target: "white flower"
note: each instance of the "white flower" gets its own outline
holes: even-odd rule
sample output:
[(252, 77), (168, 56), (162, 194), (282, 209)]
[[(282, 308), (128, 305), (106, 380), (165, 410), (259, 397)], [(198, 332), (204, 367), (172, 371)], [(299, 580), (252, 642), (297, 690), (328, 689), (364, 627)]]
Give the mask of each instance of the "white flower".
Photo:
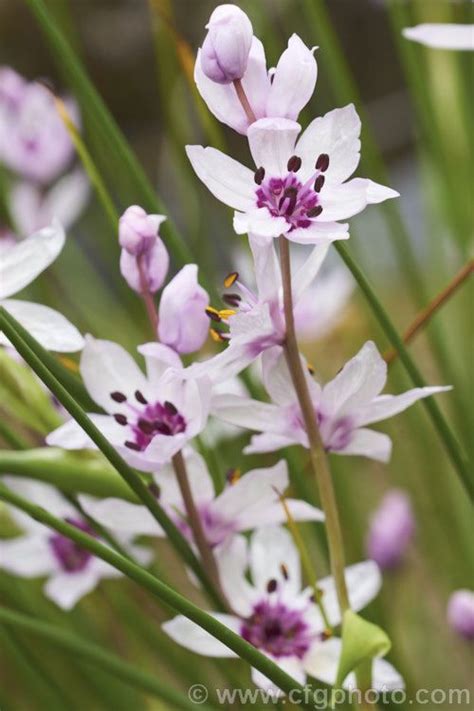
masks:
[(307, 244), (327, 243), (335, 240), (348, 238), (347, 225), (337, 222), (359, 213), (370, 203), (376, 203), (398, 196), (397, 192), (366, 179), (357, 178), (347, 181), (358, 165), (360, 156), (360, 120), (352, 104), (313, 120), (297, 141), (301, 126), (290, 119), (261, 119), (251, 125), (248, 131), (249, 145), (257, 170), (252, 171), (216, 149), (199, 146), (187, 146), (187, 153), (195, 171), (215, 197), (236, 210), (234, 217), (234, 228), (237, 234), (253, 233), (262, 237), (275, 238), (282, 234), (292, 241)]
[[(51, 225), (40, 230), (18, 243), (8, 240), (7, 246), (0, 249), (0, 303), (45, 348), (52, 351), (67, 352), (79, 351), (83, 346), (84, 341), (80, 333), (63, 315), (48, 307), (39, 304), (8, 298), (26, 287), (57, 258), (65, 243), (65, 234), (61, 224), (54, 219)], [(4, 334), (0, 332), (0, 344), (5, 345), (9, 344)]]
[[(68, 538), (48, 528), (14, 507), (9, 507), (10, 514), (24, 533), (18, 537), (0, 540), (0, 568), (14, 575), (29, 578), (48, 577), (44, 589), (45, 595), (63, 609), (70, 610), (85, 595), (92, 591), (102, 579), (120, 577), (121, 573)], [(54, 488), (46, 484), (24, 478), (3, 477), (4, 482), (12, 489), (30, 501), (46, 509), (52, 514), (84, 532), (95, 535), (89, 525), (73, 506)], [(144, 564), (148, 563), (151, 557), (150, 552), (144, 548), (128, 546), (131, 553)], [(121, 537), (121, 543), (127, 545), (128, 541), (126, 537)]]
[[(170, 460), (191, 439), (202, 431), (207, 421), (211, 395), (210, 383), (206, 377), (183, 379), (182, 366), (178, 355), (169, 347), (156, 343), (149, 343), (139, 347), (138, 351), (145, 357), (147, 372), (146, 377), (133, 358), (119, 345), (109, 341), (95, 339), (88, 336), (81, 356), (80, 371), (85, 386), (91, 397), (107, 414), (89, 414), (92, 420), (130, 465), (144, 471), (153, 471)], [(50, 434), (46, 439), (49, 445), (70, 449), (94, 448), (92, 441), (75, 421), (71, 420)]]
[[(208, 543), (215, 546), (222, 543), (235, 534), (267, 525), (286, 522), (287, 517), (277, 494), (287, 490), (289, 482), (286, 462), (282, 460), (273, 467), (252, 470), (234, 482), (229, 482), (221, 494), (215, 495), (213, 484), (204, 459), (190, 449), (186, 457), (186, 467), (193, 496)], [(107, 499), (82, 502), (85, 510), (95, 519), (105, 526), (128, 534), (161, 536), (165, 534), (145, 507), (114, 498)], [(186, 511), (172, 466), (167, 465), (154, 476), (160, 502), (183, 533), (192, 540), (192, 534), (186, 522)], [(288, 498), (286, 502), (294, 521), (322, 521), (324, 517), (321, 511), (303, 501)]]
[[(387, 376), (387, 366), (373, 342), (368, 341), (362, 348), (359, 353), (346, 364), (334, 379), (321, 388), (307, 373), (307, 381), (322, 439), (327, 451), (345, 455), (359, 455), (385, 462), (390, 458), (392, 440), (385, 434), (369, 429), (365, 426), (381, 421), (401, 412), (420, 399), (436, 393), (451, 390), (449, 386), (436, 386), (412, 389), (400, 395), (381, 395)], [(308, 448), (307, 433), (283, 353), (281, 348), (275, 348), (266, 352), (263, 357), (263, 378), (265, 386), (272, 400), (271, 404), (246, 399), (231, 395), (217, 395), (213, 402), (213, 412), (226, 421), (262, 433), (253, 437), (251, 443), (244, 451), (248, 453), (273, 451), (296, 443)]]
[(411, 40), (415, 41), (432, 48), (462, 50), (474, 51), (474, 25), (470, 24), (434, 23), (426, 23), (409, 28), (405, 28), (402, 32), (403, 36)]
[[(302, 588), (299, 554), (289, 534), (284, 528), (265, 527), (253, 534), (249, 546), (243, 536), (236, 536), (216, 551), (224, 592), (235, 614), (212, 613), (214, 617), (255, 646), (302, 685), (308, 674), (329, 684), (335, 683), (342, 641), (335, 636), (325, 641), (325, 626), (319, 608), (313, 600), (313, 588)], [(164, 631), (179, 644), (199, 654), (211, 657), (236, 657), (235, 653), (185, 617), (179, 616), (163, 624)], [(359, 611), (377, 595), (381, 584), (381, 576), (375, 563), (367, 561), (346, 568), (345, 572), (351, 607)], [(387, 661), (376, 659), (373, 666), (373, 688), (390, 690), (403, 687), (403, 679)], [(326, 614), (334, 627), (340, 623), (340, 613), (333, 579), (329, 577), (318, 581)], [(252, 673), (254, 684), (276, 694), (277, 689), (264, 675), (254, 669)], [(345, 680), (345, 686), (354, 686), (354, 679), (352, 674)], [(245, 574), (249, 571), (251, 583)]]
[[(307, 47), (297, 35), (293, 34), (289, 40), (287, 49), (282, 54), (275, 70), (267, 73), (265, 53), (261, 41), (254, 36), (247, 62), (247, 66), (242, 78), (242, 85), (257, 120), (264, 117), (297, 119), (300, 112), (312, 96), (317, 78), (317, 67), (312, 50)], [(239, 100), (235, 88), (232, 84), (219, 84), (206, 76), (202, 69), (201, 49), (196, 59), (194, 76), (198, 90), (212, 113), (221, 121), (242, 134), (246, 134), (249, 126), (249, 120)]]

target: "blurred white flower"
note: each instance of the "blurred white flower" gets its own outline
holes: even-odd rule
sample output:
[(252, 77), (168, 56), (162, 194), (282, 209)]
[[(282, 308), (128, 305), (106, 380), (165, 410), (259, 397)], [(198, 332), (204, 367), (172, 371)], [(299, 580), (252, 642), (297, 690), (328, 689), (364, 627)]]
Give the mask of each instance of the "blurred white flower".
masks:
[(474, 51), (474, 25), (464, 24), (444, 23), (426, 23), (412, 27), (403, 29), (402, 33), (405, 38), (412, 40), (432, 48)]

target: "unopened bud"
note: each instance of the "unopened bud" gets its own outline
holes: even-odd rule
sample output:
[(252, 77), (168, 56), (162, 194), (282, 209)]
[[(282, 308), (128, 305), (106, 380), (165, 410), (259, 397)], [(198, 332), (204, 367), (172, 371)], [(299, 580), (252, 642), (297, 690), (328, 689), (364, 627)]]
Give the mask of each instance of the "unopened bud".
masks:
[(144, 209), (136, 205), (132, 205), (124, 212), (119, 221), (119, 242), (122, 248), (132, 255), (139, 255), (150, 249), (155, 242), (160, 224), (166, 219), (164, 216), (147, 214)]
[(209, 327), (209, 321), (205, 311), (209, 303), (208, 293), (198, 283), (198, 269), (196, 264), (190, 264), (183, 267), (169, 283), (162, 292), (159, 309), (159, 336), (160, 342), (166, 344), (177, 352), (183, 354), (195, 352), (201, 348), (207, 338)]
[(203, 43), (200, 54), (202, 70), (207, 77), (218, 84), (229, 84), (238, 79), (242, 78), (246, 70), (253, 37), (253, 27), (248, 17), (238, 6), (231, 4), (225, 4), (217, 7), (212, 14), (207, 27), (208, 33)]
[(415, 521), (409, 497), (403, 491), (394, 489), (387, 493), (372, 518), (367, 544), (368, 555), (378, 564), (381, 569), (388, 569), (396, 567), (400, 563), (407, 548), (412, 539), (415, 529)]
[(447, 613), (449, 623), (454, 630), (463, 637), (469, 640), (474, 640), (474, 592), (466, 589), (462, 589), (453, 593), (449, 599)]
[(159, 236), (155, 235), (152, 242), (145, 251), (138, 255), (132, 254), (124, 248), (122, 248), (120, 260), (120, 271), (130, 287), (138, 293), (148, 292), (155, 293), (161, 288), (165, 280), (169, 266), (169, 254), (163, 242)]

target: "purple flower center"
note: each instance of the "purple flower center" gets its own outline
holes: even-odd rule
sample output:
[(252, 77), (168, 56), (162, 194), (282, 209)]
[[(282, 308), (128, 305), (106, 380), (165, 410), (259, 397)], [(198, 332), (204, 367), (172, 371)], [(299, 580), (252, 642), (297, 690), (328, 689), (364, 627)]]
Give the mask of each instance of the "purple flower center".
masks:
[(347, 447), (351, 440), (355, 429), (353, 420), (348, 416), (343, 416), (339, 418), (333, 419), (326, 417), (322, 412), (317, 412), (317, 418), (323, 440), (327, 451), (341, 451)]
[(284, 603), (265, 600), (256, 604), (250, 617), (243, 621), (240, 633), (243, 638), (253, 645), (277, 658), (289, 656), (295, 656), (301, 659), (307, 652), (313, 639), (313, 635), (303, 617), (302, 611), (289, 609)]
[[(56, 533), (49, 537), (49, 544), (57, 561), (64, 572), (71, 573), (75, 573), (84, 570), (93, 557), (91, 553), (70, 539), (60, 534)], [(94, 533), (90, 526), (84, 521), (79, 519), (65, 518), (66, 522), (84, 532), (94, 536)]]
[(308, 227), (311, 223), (311, 218), (320, 214), (319, 197), (313, 188), (314, 177), (308, 183), (302, 184), (293, 173), (289, 173), (283, 178), (269, 178), (263, 181), (256, 192), (258, 208), (266, 207), (274, 217), (284, 217), (292, 229)]
[(116, 402), (123, 404), (129, 414), (117, 413), (113, 416), (120, 425), (128, 426), (128, 436), (133, 435), (124, 443), (127, 447), (136, 451), (144, 451), (156, 435), (174, 436), (186, 431), (186, 421), (182, 414), (178, 411), (174, 404), (168, 401), (149, 403), (140, 391), (136, 391), (135, 398), (138, 404), (128, 402), (126, 396), (119, 392), (111, 392), (111, 398)]
[[(207, 541), (212, 547), (220, 544), (230, 535), (235, 532), (234, 522), (228, 520), (222, 517), (208, 506), (208, 504), (202, 504), (198, 509), (202, 525)], [(175, 517), (175, 523), (182, 533), (190, 540), (192, 540), (192, 531), (187, 521), (182, 516)]]

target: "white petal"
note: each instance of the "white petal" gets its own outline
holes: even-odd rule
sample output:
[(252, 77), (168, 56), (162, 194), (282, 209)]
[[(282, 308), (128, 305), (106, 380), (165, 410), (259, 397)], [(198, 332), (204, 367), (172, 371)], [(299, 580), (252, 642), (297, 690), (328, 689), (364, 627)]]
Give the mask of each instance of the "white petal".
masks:
[(312, 284), (318, 273), (325, 259), (329, 249), (329, 243), (323, 245), (315, 246), (300, 268), (295, 271), (293, 279), (293, 288), (292, 288), (294, 304), (297, 305), (299, 299)]
[(329, 185), (324, 187), (320, 194), (320, 201), (323, 211), (317, 221), (335, 221), (348, 218), (362, 211), (368, 205), (368, 187), (364, 180), (360, 179), (355, 179), (339, 185)]
[[(184, 455), (188, 478), (193, 498), (196, 503), (207, 503), (213, 500), (214, 496), (214, 487), (205, 460), (196, 452), (190, 448), (184, 451)], [(179, 487), (173, 465), (169, 464), (161, 468), (159, 472), (155, 474), (154, 480), (160, 489), (160, 502), (169, 509), (184, 509), (180, 487)]]
[(236, 535), (215, 549), (216, 560), (224, 592), (235, 612), (243, 618), (247, 617), (251, 614), (253, 606), (258, 594), (254, 587), (246, 580), (246, 573), (248, 566), (248, 546), (246, 538), (240, 535)]
[[(77, 515), (77, 512), (70, 502), (54, 487), (46, 483), (23, 477), (6, 476), (1, 478), (6, 485), (22, 497), (39, 506), (46, 509), (54, 515), (60, 518)], [(16, 512), (20, 513), (27, 520), (32, 521), (31, 517), (18, 510), (13, 508), (15, 520), (19, 520)], [(39, 526), (41, 531), (46, 532), (49, 530), (38, 522), (33, 521), (33, 526), (36, 530)]]
[[(196, 653), (210, 657), (219, 657), (232, 658), (237, 656), (235, 653), (196, 624), (182, 616), (178, 616), (173, 619), (166, 622), (162, 625), (162, 629), (176, 642), (186, 648)], [(216, 619), (237, 633), (239, 633), (241, 621), (235, 616), (217, 613), (210, 613)]]
[[(325, 516), (323, 511), (313, 506), (307, 502), (299, 499), (286, 499), (286, 503), (293, 521), (325, 521)], [(286, 522), (286, 515), (285, 520)]]
[(303, 164), (301, 169), (304, 176), (309, 178), (314, 171), (317, 158), (322, 154), (327, 154), (330, 160), (328, 169), (324, 173), (326, 182), (333, 185), (341, 183), (351, 176), (357, 167), (360, 159), (360, 137), (361, 122), (353, 104), (349, 104), (345, 107), (333, 110), (324, 115), (313, 120), (302, 134), (296, 146), (296, 153), (302, 158)]
[[(302, 660), (296, 657), (291, 657), (273, 658), (269, 655), (266, 655), (284, 671), (294, 679), (297, 684), (304, 685), (306, 678), (306, 674), (303, 668)], [(254, 683), (259, 688), (264, 689), (266, 693), (277, 699), (285, 694), (269, 679), (259, 671), (252, 667), (251, 677)]]
[(86, 513), (101, 524), (107, 528), (133, 535), (144, 535), (159, 536), (164, 534), (159, 525), (146, 507), (134, 504), (118, 498), (94, 499), (90, 497), (80, 496), (79, 499), (82, 506)]
[(272, 467), (257, 469), (249, 472), (243, 476), (234, 484), (228, 486), (214, 501), (212, 508), (227, 521), (235, 523), (239, 530), (243, 531), (259, 526), (260, 518), (266, 507), (277, 499), (276, 490), (283, 493), (288, 485), (288, 470), (286, 461), (282, 460)]
[[(71, 419), (49, 434), (46, 438), (46, 443), (50, 446), (55, 446), (70, 450), (85, 449), (94, 449), (97, 447), (76, 421)], [(124, 435), (125, 428), (121, 426), (115, 421), (113, 417), (88, 412), (88, 416), (98, 428), (105, 437), (114, 445), (123, 444), (126, 438)]]
[(364, 185), (366, 191), (367, 203), (370, 204), (375, 204), (380, 203), (388, 199), (392, 199), (400, 196), (400, 194), (395, 190), (368, 179), (359, 178), (355, 178), (348, 183), (355, 186), (359, 183)]
[(65, 233), (59, 222), (55, 219), (51, 225), (40, 230), (2, 253), (0, 259), (0, 298), (5, 298), (18, 292), (28, 285), (55, 260), (63, 248), (65, 241)]
[(151, 389), (158, 384), (162, 376), (169, 367), (179, 370), (182, 368), (181, 360), (178, 354), (171, 348), (163, 344), (155, 342), (151, 342), (138, 346), (137, 351), (145, 357), (147, 376)]
[(416, 388), (399, 395), (383, 395), (378, 397), (359, 411), (357, 419), (360, 424), (369, 424), (384, 420), (397, 414), (403, 411), (419, 400), (437, 393), (450, 391), (452, 386), (426, 386), (428, 387)]
[[(252, 536), (250, 546), (250, 566), (252, 579), (255, 587), (262, 593), (266, 592), (268, 581), (274, 579), (278, 581), (278, 587), (283, 588), (296, 596), (301, 590), (301, 576), (299, 555), (292, 538), (287, 530), (280, 527), (269, 526), (257, 530)], [(282, 574), (285, 568), (287, 572), (288, 579)]]
[(372, 687), (377, 690), (382, 691), (387, 691), (405, 688), (405, 684), (402, 676), (390, 663), (383, 659), (378, 658), (373, 660), (372, 673)]
[(348, 223), (328, 222), (322, 222), (318, 219), (312, 220), (310, 226), (303, 228), (297, 228), (286, 235), (289, 240), (296, 243), (307, 245), (314, 245), (321, 246), (329, 244), (334, 241), (342, 239), (349, 239), (348, 227)]
[(386, 364), (372, 341), (367, 341), (357, 355), (350, 360), (346, 364), (336, 377), (323, 388), (321, 402), (321, 408), (327, 416), (332, 416), (346, 414), (368, 403), (379, 394), (385, 385), (387, 369)]
[(364, 456), (384, 463), (389, 461), (391, 456), (392, 444), (390, 437), (383, 433), (374, 431), (369, 429), (362, 428), (356, 430), (353, 434), (349, 444), (343, 449), (336, 451), (340, 455), (349, 455)]
[(50, 577), (44, 587), (44, 591), (47, 597), (54, 601), (58, 606), (65, 610), (71, 610), (81, 598), (96, 588), (100, 578), (97, 571), (91, 564), (90, 560), (85, 570), (75, 573), (59, 572)]
[(230, 394), (231, 395), (218, 395), (213, 398), (212, 406), (213, 412), (216, 416), (231, 424), (234, 424), (245, 429), (252, 429), (258, 431), (265, 430), (269, 424), (276, 427), (281, 423), (286, 424), (286, 420), (282, 419), (280, 408), (270, 404)]
[(315, 642), (303, 659), (303, 666), (307, 673), (313, 677), (331, 686), (335, 685), (342, 646), (342, 641), (338, 638), (333, 637), (327, 640)]
[[(373, 561), (364, 561), (345, 568), (345, 577), (351, 608), (355, 611), (359, 611), (375, 598), (381, 588), (382, 580), (379, 568)], [(336, 625), (340, 624), (341, 618), (337, 595), (333, 578), (330, 576), (317, 581), (318, 588), (322, 590), (323, 595), (322, 599), (326, 613), (332, 625)]]
[(253, 175), (252, 171), (220, 151), (210, 147), (205, 148), (197, 145), (187, 145), (186, 150), (189, 159), (197, 175), (207, 187), (214, 196), (225, 204), (237, 210), (245, 211), (255, 205), (255, 193)]
[(0, 567), (12, 574), (22, 577), (33, 578), (49, 574), (55, 567), (54, 557), (46, 539), (34, 534), (6, 540), (0, 540)]
[(234, 215), (233, 224), (234, 229), (237, 234), (244, 234), (253, 233), (261, 237), (266, 237), (275, 238), (282, 234), (286, 234), (290, 227), (285, 218), (280, 216), (278, 217), (272, 216), (266, 207), (250, 209), (247, 213), (236, 212)]
[[(58, 312), (46, 306), (26, 301), (7, 299), (0, 303), (45, 349), (58, 352), (75, 352), (81, 350), (84, 345), (84, 340), (77, 328)], [(0, 332), (0, 345), (8, 345), (8, 340), (4, 334)]]
[(408, 28), (402, 30), (403, 37), (415, 41), (432, 48), (463, 50), (474, 50), (474, 25), (470, 24), (438, 23), (427, 23)]
[[(262, 378), (265, 388), (269, 394), (273, 402), (281, 406), (296, 404), (297, 400), (293, 384), (282, 347), (275, 347), (265, 351), (262, 356)], [(304, 359), (301, 355), (301, 360), (307, 384), (313, 403), (316, 405), (319, 401), (321, 390), (317, 382), (311, 377)]]
[(43, 218), (49, 222), (53, 217), (57, 217), (66, 230), (68, 229), (80, 216), (86, 205), (90, 194), (90, 188), (88, 178), (82, 170), (78, 169), (71, 172), (63, 177), (46, 193), (42, 207)]
[(283, 118), (263, 118), (253, 123), (248, 130), (248, 137), (250, 150), (257, 168), (263, 167), (265, 171), (265, 177), (279, 177), (288, 174), (287, 164), (289, 159), (294, 153), (295, 141), (301, 129), (299, 123)]
[[(355, 282), (349, 271), (341, 265), (341, 267), (333, 269), (328, 273), (320, 275), (316, 281), (300, 298), (295, 307), (294, 314), (296, 330), (300, 340), (312, 342), (317, 339), (323, 338), (337, 326), (343, 315), (345, 309), (354, 290)], [(295, 283), (300, 283), (296, 276)]]
[(134, 360), (127, 351), (117, 344), (110, 341), (95, 339), (88, 335), (81, 357), (80, 369), (85, 386), (94, 401), (108, 412), (114, 412), (119, 411), (116, 403), (111, 398), (111, 392), (120, 391), (133, 401), (135, 390), (146, 390), (147, 383), (145, 377)]
[(272, 117), (279, 116), (296, 120), (299, 113), (311, 98), (315, 87), (317, 76), (317, 65), (312, 51), (302, 41), (297, 34), (293, 34), (289, 40), (288, 47), (281, 56), (275, 71), (266, 106), (266, 115)]
[[(221, 85), (209, 79), (202, 71), (199, 49), (196, 61), (194, 76), (198, 90), (212, 113), (221, 121), (242, 134), (246, 134), (249, 122), (244, 110), (239, 100), (234, 85)], [(241, 81), (245, 92), (255, 114), (259, 118), (264, 115), (264, 107), (270, 84), (266, 69), (266, 63), (263, 45), (255, 36), (253, 39), (246, 72)]]
[(251, 454), (275, 452), (283, 448), (296, 444), (301, 444), (306, 447), (308, 446), (307, 442), (303, 443), (299, 442), (299, 439), (294, 436), (287, 436), (269, 432), (252, 436), (250, 444), (245, 447), (243, 451), (244, 454)]
[(249, 242), (254, 262), (255, 276), (257, 285), (259, 300), (264, 301), (278, 301), (279, 293), (281, 286), (281, 273), (275, 249), (273, 240), (262, 239), (254, 235), (249, 234)]

